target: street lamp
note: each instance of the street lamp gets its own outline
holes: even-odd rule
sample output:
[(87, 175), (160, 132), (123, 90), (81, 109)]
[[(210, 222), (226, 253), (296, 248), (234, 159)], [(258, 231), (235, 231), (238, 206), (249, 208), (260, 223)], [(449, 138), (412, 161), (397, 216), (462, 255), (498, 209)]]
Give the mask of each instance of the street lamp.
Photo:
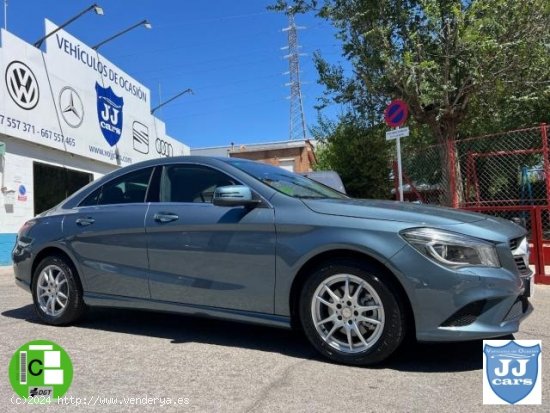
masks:
[(154, 114), (155, 111), (176, 99), (181, 96), (187, 93), (194, 94), (193, 90), (189, 88), (177, 94), (171, 98), (155, 107), (152, 109), (151, 110), (151, 114)]
[(104, 15), (104, 10), (98, 4), (93, 4), (72, 18), (67, 21), (57, 28), (42, 38), (35, 42), (35, 47), (40, 48), (42, 44), (46, 39), (65, 27), (85, 14), (90, 11), (94, 11), (98, 15)]
[(151, 29), (152, 27), (151, 23), (146, 20), (143, 20), (138, 23), (137, 23), (122, 31), (114, 35), (99, 43), (92, 47), (92, 49), (96, 50), (103, 45), (108, 42), (118, 37), (123, 35), (128, 32), (140, 26), (144, 26), (147, 29)]
[(7, 30), (7, 16), (8, 0), (4, 0), (4, 30)]

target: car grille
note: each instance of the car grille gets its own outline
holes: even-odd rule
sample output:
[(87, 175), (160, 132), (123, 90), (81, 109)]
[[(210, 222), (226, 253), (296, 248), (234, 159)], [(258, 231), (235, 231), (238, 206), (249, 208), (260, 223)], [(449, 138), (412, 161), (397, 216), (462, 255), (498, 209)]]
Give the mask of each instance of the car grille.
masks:
[(520, 238), (516, 238), (509, 241), (510, 248), (512, 251), (516, 250), (521, 243), (524, 237), (518, 237)]
[(516, 256), (514, 259), (517, 267), (521, 275), (526, 275), (530, 274), (531, 271), (527, 264), (525, 262), (524, 258), (521, 256)]
[(520, 296), (515, 302), (503, 320), (503, 321), (507, 321), (514, 320), (519, 318), (527, 311), (529, 306), (528, 301), (526, 297)]
[(530, 269), (528, 261), (529, 257), (526, 251), (517, 251), (520, 246), (526, 237), (518, 237), (520, 238), (511, 239), (509, 242), (510, 249), (514, 255), (514, 260), (519, 273), (524, 276), (532, 274)]
[(471, 303), (463, 307), (441, 324), (442, 327), (461, 327), (469, 325), (476, 321), (478, 316), (480, 315), (487, 301), (485, 300), (479, 300)]

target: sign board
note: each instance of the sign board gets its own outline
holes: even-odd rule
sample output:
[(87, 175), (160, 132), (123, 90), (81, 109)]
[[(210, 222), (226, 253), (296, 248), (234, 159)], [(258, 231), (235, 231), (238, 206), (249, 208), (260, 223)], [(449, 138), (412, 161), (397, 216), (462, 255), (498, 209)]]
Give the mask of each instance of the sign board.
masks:
[[(4, 30), (1, 30), (0, 67), (0, 133), (99, 161), (122, 166), (153, 158), (188, 154), (188, 146), (166, 135), (164, 123), (150, 114), (150, 90), (144, 86), (92, 49), (65, 31), (60, 30), (46, 40), (46, 53), (40, 50)], [(59, 27), (46, 19), (46, 33), (54, 31)]]
[(1, 156), (5, 155), (6, 149), (6, 144), (4, 142), (0, 142), (0, 156)]
[(406, 102), (399, 99), (395, 99), (389, 104), (384, 112), (384, 118), (387, 125), (391, 127), (399, 127), (405, 124), (408, 117), (408, 106)]
[(409, 129), (410, 128), (407, 127), (403, 128), (399, 128), (389, 131), (386, 132), (386, 141), (394, 140), (398, 138), (409, 136)]

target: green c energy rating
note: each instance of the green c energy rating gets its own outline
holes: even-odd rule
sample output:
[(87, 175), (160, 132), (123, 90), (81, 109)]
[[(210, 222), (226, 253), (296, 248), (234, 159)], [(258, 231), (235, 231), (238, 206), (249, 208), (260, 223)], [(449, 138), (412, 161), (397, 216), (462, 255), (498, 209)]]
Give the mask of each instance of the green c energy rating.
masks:
[(64, 396), (71, 384), (73, 375), (73, 369), (70, 357), (62, 347), (54, 342), (46, 340), (34, 340), (23, 345), (12, 356), (9, 366), (9, 379), (13, 389), (20, 398), (34, 398), (46, 400)]

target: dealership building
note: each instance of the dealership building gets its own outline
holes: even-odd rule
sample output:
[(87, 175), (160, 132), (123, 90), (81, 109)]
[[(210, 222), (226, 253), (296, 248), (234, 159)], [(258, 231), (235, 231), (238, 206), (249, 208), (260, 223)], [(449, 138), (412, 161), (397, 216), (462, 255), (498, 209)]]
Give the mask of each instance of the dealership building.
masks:
[[(8, 265), (17, 231), (25, 221), (50, 208), (81, 187), (115, 169), (147, 159), (189, 154), (189, 147), (167, 135), (164, 123), (151, 115), (151, 97), (149, 89), (131, 77), (95, 51), (63, 30), (58, 31), (46, 40), (46, 50), (42, 51), (2, 29), (0, 37), (0, 265)], [(46, 34), (58, 29), (56, 25), (46, 19)]]

